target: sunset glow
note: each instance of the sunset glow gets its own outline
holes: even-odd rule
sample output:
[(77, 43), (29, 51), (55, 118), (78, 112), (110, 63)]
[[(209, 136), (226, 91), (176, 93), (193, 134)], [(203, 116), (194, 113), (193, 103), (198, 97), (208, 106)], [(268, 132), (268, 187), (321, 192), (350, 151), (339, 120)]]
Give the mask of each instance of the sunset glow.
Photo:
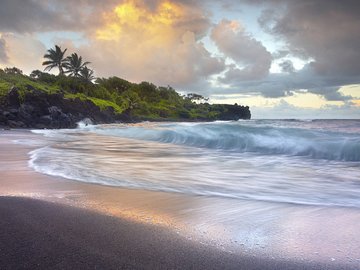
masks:
[(185, 11), (180, 5), (165, 1), (159, 4), (156, 10), (152, 11), (142, 2), (128, 1), (115, 7), (113, 11), (107, 12), (103, 14), (104, 24), (101, 28), (96, 31), (96, 39), (111, 41), (116, 39), (116, 42), (133, 31), (135, 31), (144, 37), (140, 39), (145, 40), (150, 37), (160, 42), (168, 36), (172, 29), (172, 25), (179, 21), (184, 17)]

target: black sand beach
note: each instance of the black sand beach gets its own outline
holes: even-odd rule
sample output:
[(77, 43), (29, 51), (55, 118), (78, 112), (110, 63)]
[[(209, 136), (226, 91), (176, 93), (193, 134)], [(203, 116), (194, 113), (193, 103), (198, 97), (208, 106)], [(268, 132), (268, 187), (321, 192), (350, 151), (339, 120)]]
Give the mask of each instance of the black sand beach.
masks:
[(194, 242), (188, 241), (175, 233), (158, 227), (131, 222), (122, 219), (105, 216), (89, 211), (28, 198), (6, 197), (0, 197), (0, 248), (1, 252), (0, 261), (0, 269), (329, 269), (329, 266), (313, 265), (282, 261), (277, 261), (226, 253)]
[(358, 211), (349, 209), (325, 209), (313, 207), (278, 206), (195, 196), (184, 196), (179, 194), (122, 189), (76, 182), (36, 173), (27, 166), (27, 154), (33, 147), (13, 144), (12, 140), (29, 139), (34, 135), (26, 131), (7, 131), (0, 134), (0, 269), (355, 269), (360, 269), (358, 258), (359, 236), (357, 226), (360, 216)]

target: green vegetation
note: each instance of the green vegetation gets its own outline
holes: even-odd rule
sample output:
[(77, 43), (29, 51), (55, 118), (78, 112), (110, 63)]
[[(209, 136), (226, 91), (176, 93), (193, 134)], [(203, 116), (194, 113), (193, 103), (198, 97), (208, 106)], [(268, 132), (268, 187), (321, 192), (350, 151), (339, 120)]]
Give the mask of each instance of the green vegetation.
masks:
[(103, 78), (97, 78), (95, 81), (94, 72), (86, 66), (90, 62), (83, 61), (82, 57), (73, 52), (70, 57), (65, 57), (66, 49), (62, 51), (59, 46), (55, 46), (55, 49), (50, 49), (44, 57), (48, 60), (42, 64), (46, 66), (45, 70), (50, 70), (57, 67), (60, 71), (58, 76), (37, 70), (34, 70), (29, 76), (22, 74), (21, 70), (14, 68), (8, 68), (0, 71), (0, 99), (6, 95), (11, 87), (17, 87), (21, 97), (26, 92), (35, 89), (49, 94), (53, 94), (57, 93), (63, 95), (67, 99), (77, 99), (90, 101), (102, 110), (112, 110), (117, 114), (126, 114), (130, 119), (139, 120), (210, 120), (223, 119), (222, 115), (231, 114), (230, 109), (235, 107), (239, 116), (244, 111), (242, 118), (247, 118), (246, 111), (249, 111), (247, 107), (231, 105), (212, 105), (207, 103), (207, 99), (200, 95), (192, 93), (186, 96), (182, 96), (171, 87), (160, 87), (148, 82), (133, 83), (117, 77)]
[(18, 88), (20, 96), (24, 96), (25, 92), (31, 89), (36, 89), (50, 94), (58, 92), (59, 88), (55, 85), (42, 82), (43, 81), (34, 80), (27, 76), (22, 74), (22, 71), (16, 68), (7, 68), (3, 70), (0, 69), (0, 98), (5, 96), (9, 91), (11, 87), (15, 86)]

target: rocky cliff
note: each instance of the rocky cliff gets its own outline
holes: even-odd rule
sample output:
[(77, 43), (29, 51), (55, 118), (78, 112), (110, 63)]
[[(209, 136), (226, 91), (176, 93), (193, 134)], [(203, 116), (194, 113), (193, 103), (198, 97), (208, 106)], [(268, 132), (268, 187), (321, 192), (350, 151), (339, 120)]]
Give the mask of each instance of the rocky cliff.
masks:
[(121, 120), (126, 116), (116, 115), (111, 107), (103, 111), (89, 100), (80, 100), (79, 98), (71, 99), (66, 99), (63, 94), (49, 94), (35, 89), (29, 86), (24, 96), (20, 96), (18, 89), (14, 86), (5, 97), (1, 100), (0, 109), (0, 126), (15, 128), (72, 128), (76, 127), (76, 123), (85, 118), (89, 118), (95, 123), (109, 123)]

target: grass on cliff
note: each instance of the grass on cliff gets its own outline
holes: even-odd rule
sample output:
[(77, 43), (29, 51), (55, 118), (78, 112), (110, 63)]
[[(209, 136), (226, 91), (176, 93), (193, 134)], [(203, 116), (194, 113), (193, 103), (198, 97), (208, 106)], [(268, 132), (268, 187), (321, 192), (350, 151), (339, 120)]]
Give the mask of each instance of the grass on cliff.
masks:
[(43, 82), (39, 82), (34, 80), (27, 76), (19, 74), (7, 74), (2, 72), (1, 74), (0, 72), (0, 95), (5, 95), (10, 89), (13, 86), (17, 87), (20, 91), (24, 91), (31, 87), (35, 88), (35, 89), (49, 93), (55, 93), (59, 91), (60, 90), (58, 86), (52, 84), (48, 84)]
[(98, 107), (103, 111), (107, 109), (108, 107), (112, 107), (114, 109), (115, 113), (119, 114), (123, 112), (124, 110), (124, 108), (123, 108), (117, 104), (109, 100), (106, 100), (93, 97), (89, 97), (84, 94), (80, 93), (74, 94), (67, 93), (69, 94), (65, 94), (65, 98), (74, 99), (78, 98), (82, 100), (89, 100), (91, 101)]

